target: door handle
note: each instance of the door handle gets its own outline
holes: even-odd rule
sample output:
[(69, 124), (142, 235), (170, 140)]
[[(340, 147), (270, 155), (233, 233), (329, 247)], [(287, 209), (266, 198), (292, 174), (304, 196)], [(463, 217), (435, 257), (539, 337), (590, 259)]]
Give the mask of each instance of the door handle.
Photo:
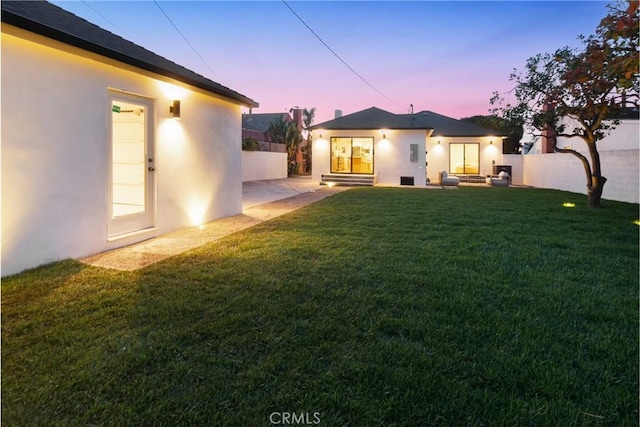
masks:
[(151, 172), (155, 171), (155, 168), (151, 166), (149, 166), (148, 169), (149, 172)]

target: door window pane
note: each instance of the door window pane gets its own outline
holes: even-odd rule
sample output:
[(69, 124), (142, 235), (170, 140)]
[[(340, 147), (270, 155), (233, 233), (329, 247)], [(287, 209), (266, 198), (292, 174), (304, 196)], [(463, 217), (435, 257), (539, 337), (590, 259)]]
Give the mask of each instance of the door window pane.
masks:
[(373, 138), (331, 138), (331, 173), (338, 173), (373, 174)]
[(113, 101), (112, 106), (112, 206), (113, 217), (117, 217), (139, 213), (146, 211), (146, 143), (145, 120), (145, 107), (120, 101)]
[(475, 143), (466, 144), (460, 143), (452, 143), (449, 145), (450, 153), (450, 173), (459, 174), (479, 174), (479, 144)]
[(478, 174), (479, 170), (479, 144), (465, 144), (465, 174)]
[(331, 163), (331, 172), (340, 173), (351, 173), (351, 138), (332, 138), (331, 141), (332, 148), (331, 153), (332, 158)]
[(450, 173), (459, 174), (464, 174), (464, 161), (465, 163), (464, 154), (464, 144), (455, 144), (451, 143), (449, 147), (450, 147)]
[(353, 173), (369, 174), (373, 173), (373, 140), (370, 138), (353, 138), (352, 143), (352, 157)]

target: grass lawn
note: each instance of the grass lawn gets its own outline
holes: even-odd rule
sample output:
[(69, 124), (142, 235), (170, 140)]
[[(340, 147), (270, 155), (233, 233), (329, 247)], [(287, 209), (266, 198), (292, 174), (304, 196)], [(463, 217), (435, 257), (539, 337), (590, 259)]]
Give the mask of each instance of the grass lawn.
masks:
[[(509, 425), (638, 425), (638, 247), (638, 205), (605, 201), (603, 210), (586, 209), (586, 196), (547, 190), (463, 187), (456, 191), (379, 188), (357, 188), (137, 272), (113, 272), (67, 260), (2, 280), (2, 420), (4, 425), (270, 425), (270, 421), (306, 421), (328, 426)], [(563, 208), (566, 201), (577, 203), (575, 208)]]

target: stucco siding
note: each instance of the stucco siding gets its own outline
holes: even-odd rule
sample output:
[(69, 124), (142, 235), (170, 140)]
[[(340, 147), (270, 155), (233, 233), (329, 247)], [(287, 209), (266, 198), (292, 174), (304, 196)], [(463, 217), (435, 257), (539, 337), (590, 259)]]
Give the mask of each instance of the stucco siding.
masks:
[[(377, 140), (375, 146), (375, 169), (377, 172), (377, 183), (385, 185), (400, 185), (400, 178), (405, 176), (414, 178), (414, 185), (418, 186), (422, 186), (426, 185), (425, 165), (425, 130), (391, 130), (385, 132), (386, 138)], [(410, 145), (415, 143), (418, 147), (418, 157), (416, 162), (410, 161)]]
[(279, 179), (287, 177), (287, 153), (268, 152), (256, 151), (250, 152), (242, 151), (242, 178), (243, 182), (262, 180)]
[[(579, 193), (586, 195), (586, 177), (581, 161), (571, 154), (551, 153), (549, 154), (527, 155), (523, 156), (524, 184), (539, 188), (547, 188)], [(605, 151), (600, 153), (602, 173), (608, 179), (605, 185), (602, 197), (607, 199), (638, 203), (640, 194), (640, 173), (639, 150), (621, 150), (617, 151)]]
[[(242, 201), (241, 172), (241, 111), (238, 105), (147, 73), (139, 73), (135, 70), (70, 47), (3, 25), (2, 50), (2, 276), (44, 263), (70, 257), (76, 258), (124, 245), (181, 227), (241, 212)], [(110, 89), (134, 94), (150, 99), (153, 106), (153, 114), (156, 209), (155, 230), (146, 234), (108, 242), (107, 229), (107, 158), (109, 139)], [(180, 122), (169, 118), (169, 108), (174, 98), (182, 101), (182, 116)]]

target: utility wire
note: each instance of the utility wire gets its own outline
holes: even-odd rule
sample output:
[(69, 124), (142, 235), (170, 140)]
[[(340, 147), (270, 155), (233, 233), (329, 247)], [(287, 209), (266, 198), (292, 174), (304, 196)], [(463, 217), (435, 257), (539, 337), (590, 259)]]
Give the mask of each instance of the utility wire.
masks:
[(154, 2), (167, 19), (175, 29), (182, 37), (185, 41), (200, 59), (207, 67), (212, 74), (216, 75), (212, 68), (189, 41), (167, 14), (156, 0)]
[(126, 33), (117, 25), (109, 19), (103, 14), (88, 3), (88, 2), (83, 0), (82, 3), (89, 8), (99, 15), (110, 24), (115, 28), (119, 30), (122, 34)]
[(372, 89), (385, 98), (389, 101), (393, 103), (404, 110), (407, 110), (407, 108), (398, 103), (389, 97), (374, 86), (368, 81), (352, 67), (335, 52), (314, 30), (297, 14), (285, 0), (282, 0), (282, 2), (300, 21), (330, 52), (352, 72), (361, 80)]

